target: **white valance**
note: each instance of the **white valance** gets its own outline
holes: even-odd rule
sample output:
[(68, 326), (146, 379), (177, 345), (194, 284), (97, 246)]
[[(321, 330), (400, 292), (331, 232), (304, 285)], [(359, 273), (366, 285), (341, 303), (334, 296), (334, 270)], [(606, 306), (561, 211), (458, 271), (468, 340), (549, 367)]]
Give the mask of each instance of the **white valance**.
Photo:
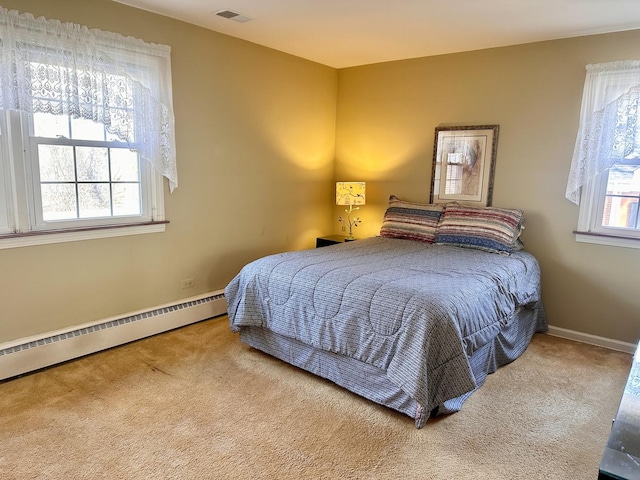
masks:
[(579, 127), (565, 196), (574, 203), (580, 204), (580, 188), (616, 163), (640, 156), (640, 113), (639, 109), (640, 91), (640, 61), (621, 61), (601, 64), (588, 65), (583, 94)]
[(13, 110), (29, 113), (52, 113), (84, 118), (103, 123), (111, 134), (115, 135), (145, 160), (151, 163), (156, 171), (167, 178), (172, 192), (178, 185), (175, 146), (175, 129), (172, 103), (171, 80), (170, 47), (146, 43), (140, 40), (79, 25), (41, 18), (34, 18), (31, 14), (12, 11), (0, 7), (0, 110)]

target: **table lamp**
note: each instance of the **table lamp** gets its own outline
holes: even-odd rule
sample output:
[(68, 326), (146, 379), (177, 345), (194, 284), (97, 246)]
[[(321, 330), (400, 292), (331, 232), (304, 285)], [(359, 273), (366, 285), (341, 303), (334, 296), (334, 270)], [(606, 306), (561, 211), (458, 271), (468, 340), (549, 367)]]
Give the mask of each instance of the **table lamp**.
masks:
[(346, 220), (341, 216), (339, 219), (340, 222), (346, 221), (349, 225), (349, 235), (345, 238), (348, 240), (354, 240), (352, 229), (362, 222), (359, 217), (351, 218), (352, 211), (359, 210), (359, 205), (365, 205), (365, 192), (366, 186), (365, 182), (336, 182), (336, 205), (347, 205), (350, 207), (344, 210), (347, 214)]

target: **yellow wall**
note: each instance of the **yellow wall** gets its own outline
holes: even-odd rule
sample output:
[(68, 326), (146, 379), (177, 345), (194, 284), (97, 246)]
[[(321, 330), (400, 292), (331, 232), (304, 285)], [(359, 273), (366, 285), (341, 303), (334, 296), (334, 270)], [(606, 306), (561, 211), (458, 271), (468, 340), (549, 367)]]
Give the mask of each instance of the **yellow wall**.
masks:
[[(594, 36), (410, 60), (339, 70), (338, 111), (336, 141), (336, 180), (367, 180), (367, 204), (359, 213), (363, 221), (358, 233), (362, 236), (377, 234), (389, 194), (410, 200), (427, 202), (429, 198), (435, 127), (439, 125), (500, 124), (493, 205), (525, 209), (526, 227), (523, 238), (527, 249), (539, 258), (543, 274), (543, 294), (549, 321), (553, 326), (629, 342), (637, 342), (640, 334), (640, 297), (638, 290), (640, 275), (640, 250), (578, 243), (572, 233), (577, 224), (578, 208), (563, 197), (576, 135), (586, 64), (640, 58), (640, 31)], [(334, 231), (339, 232), (338, 212), (334, 209)]]
[[(165, 233), (0, 250), (0, 342), (6, 341), (120, 314), (223, 288), (245, 263), (264, 254), (314, 246), (316, 235), (330, 232), (336, 108), (337, 70), (260, 46), (106, 0), (8, 0), (1, 3), (4, 7), (132, 36), (171, 47), (179, 187), (173, 194), (165, 193), (166, 216), (170, 222)], [(194, 277), (195, 288), (181, 290), (180, 280)]]
[[(180, 187), (172, 194), (166, 193), (167, 232), (159, 234), (0, 250), (0, 342), (104, 318), (222, 288), (244, 263), (268, 253), (312, 247), (317, 234), (340, 232), (339, 209), (333, 205), (335, 180), (367, 180), (367, 205), (358, 213), (364, 223), (356, 229), (357, 236), (377, 235), (389, 193), (417, 201), (428, 201), (435, 126), (450, 124), (500, 124), (500, 132), (493, 205), (526, 210), (525, 247), (539, 258), (543, 273), (543, 293), (551, 325), (635, 343), (640, 333), (640, 297), (637, 293), (640, 250), (575, 243), (572, 232), (577, 224), (577, 208), (563, 197), (577, 128), (585, 64), (640, 57), (640, 30), (396, 62), (338, 70), (106, 0), (4, 0), (1, 5), (172, 46), (173, 88)], [(180, 279), (195, 278), (194, 289), (180, 290)]]

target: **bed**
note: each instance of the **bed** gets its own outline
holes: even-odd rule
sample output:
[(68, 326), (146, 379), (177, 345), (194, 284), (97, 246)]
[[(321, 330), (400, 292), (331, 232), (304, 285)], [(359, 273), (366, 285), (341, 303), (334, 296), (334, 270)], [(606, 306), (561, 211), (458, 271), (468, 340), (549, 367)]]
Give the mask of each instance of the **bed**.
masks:
[[(230, 326), (250, 346), (331, 381), (370, 400), (403, 413), (413, 419), (417, 428), (422, 428), (431, 416), (459, 411), (464, 401), (483, 384), (487, 375), (522, 355), (535, 332), (545, 331), (547, 327), (540, 294), (540, 268), (535, 258), (521, 248), (518, 238), (523, 219), (516, 215), (500, 245), (496, 244), (495, 219), (491, 219), (493, 243), (487, 241), (487, 219), (481, 220), (484, 240), (478, 241), (478, 230), (469, 225), (478, 219), (452, 214), (448, 227), (446, 219), (447, 206), (408, 204), (392, 197), (379, 236), (321, 248), (270, 255), (247, 264), (225, 289)], [(459, 226), (465, 222), (467, 231), (475, 234), (465, 236)]]

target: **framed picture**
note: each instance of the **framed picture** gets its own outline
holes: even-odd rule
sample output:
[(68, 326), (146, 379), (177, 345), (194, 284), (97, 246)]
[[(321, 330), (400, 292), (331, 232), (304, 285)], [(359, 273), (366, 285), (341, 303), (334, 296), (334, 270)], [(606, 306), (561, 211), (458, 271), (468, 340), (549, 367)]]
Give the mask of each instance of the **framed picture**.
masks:
[(457, 202), (465, 204), (480, 206), (490, 206), (492, 201), (493, 185), (497, 148), (499, 125), (484, 125), (482, 126), (470, 126), (436, 127), (435, 132), (434, 152), (432, 170), (431, 203), (438, 203)]

